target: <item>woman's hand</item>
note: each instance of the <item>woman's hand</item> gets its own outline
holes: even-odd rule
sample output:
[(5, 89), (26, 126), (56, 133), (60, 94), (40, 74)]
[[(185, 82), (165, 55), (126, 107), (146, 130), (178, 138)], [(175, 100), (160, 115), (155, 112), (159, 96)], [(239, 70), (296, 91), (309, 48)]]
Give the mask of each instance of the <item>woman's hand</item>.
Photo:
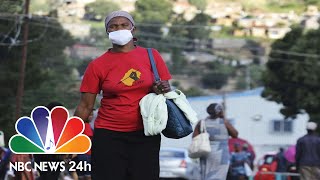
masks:
[(170, 85), (168, 81), (157, 81), (155, 82), (154, 83), (152, 88), (153, 92), (155, 92), (157, 94), (163, 94), (171, 91), (171, 89)]

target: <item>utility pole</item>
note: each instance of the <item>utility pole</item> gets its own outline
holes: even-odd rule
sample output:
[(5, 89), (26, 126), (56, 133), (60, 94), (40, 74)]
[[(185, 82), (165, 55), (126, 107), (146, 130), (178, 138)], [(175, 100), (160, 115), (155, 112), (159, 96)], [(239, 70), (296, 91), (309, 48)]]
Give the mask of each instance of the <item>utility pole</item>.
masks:
[(25, 0), (24, 13), (24, 18), (23, 16), (24, 21), (23, 28), (23, 41), (22, 58), (20, 66), (20, 73), (18, 83), (16, 98), (16, 119), (20, 118), (22, 105), (24, 92), (24, 86), (25, 72), (27, 57), (27, 45), (29, 29), (29, 8), (30, 0)]

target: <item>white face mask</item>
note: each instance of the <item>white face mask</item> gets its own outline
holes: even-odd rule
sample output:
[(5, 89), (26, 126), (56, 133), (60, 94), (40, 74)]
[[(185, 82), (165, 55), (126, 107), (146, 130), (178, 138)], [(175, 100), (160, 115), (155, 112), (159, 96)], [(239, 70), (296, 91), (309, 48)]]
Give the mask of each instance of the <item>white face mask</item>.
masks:
[(128, 43), (133, 37), (131, 31), (132, 30), (117, 30), (119, 31), (114, 31), (109, 33), (109, 38), (112, 42), (114, 44), (120, 45), (122, 46)]

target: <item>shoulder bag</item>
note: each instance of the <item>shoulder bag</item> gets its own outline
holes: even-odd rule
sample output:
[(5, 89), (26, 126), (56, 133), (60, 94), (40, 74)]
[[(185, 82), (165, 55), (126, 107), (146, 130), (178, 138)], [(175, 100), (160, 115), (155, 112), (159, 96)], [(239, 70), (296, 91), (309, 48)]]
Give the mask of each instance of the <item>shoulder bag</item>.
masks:
[(207, 156), (211, 151), (210, 141), (209, 138), (209, 134), (207, 133), (204, 120), (200, 120), (200, 134), (199, 134), (193, 138), (191, 144), (188, 149), (188, 153), (190, 158), (198, 158)]
[[(166, 127), (162, 132), (163, 135), (169, 138), (177, 139), (182, 138), (187, 136), (193, 132), (192, 126), (190, 122), (176, 104), (170, 99), (166, 99), (166, 101), (168, 112), (168, 118)], [(149, 58), (152, 68), (152, 70), (154, 74), (155, 81), (159, 81), (160, 79), (156, 66), (154, 58), (152, 52), (152, 50), (153, 49), (149, 48), (147, 49)]]

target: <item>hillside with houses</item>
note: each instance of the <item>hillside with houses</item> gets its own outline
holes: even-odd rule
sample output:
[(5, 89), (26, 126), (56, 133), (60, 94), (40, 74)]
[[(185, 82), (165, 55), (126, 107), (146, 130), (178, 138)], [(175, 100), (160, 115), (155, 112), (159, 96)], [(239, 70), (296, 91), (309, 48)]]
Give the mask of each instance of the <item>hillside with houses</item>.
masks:
[[(276, 5), (270, 0), (242, 1), (244, 0), (233, 1), (207, 0), (205, 6), (201, 9), (187, 0), (171, 0), (173, 16), (181, 16), (186, 23), (191, 22), (198, 14), (204, 14), (211, 19), (205, 24), (196, 21), (193, 25), (178, 25), (168, 21), (161, 25), (161, 35), (145, 31), (150, 24), (137, 22), (139, 45), (155, 47), (159, 49), (174, 76), (173, 82), (175, 86), (186, 91), (189, 96), (206, 95), (254, 88), (261, 85), (261, 74), (267, 61), (271, 43), (284, 37), (295, 26), (300, 26), (307, 30), (319, 28), (320, 16), (318, 5), (310, 5), (297, 1), (285, 0)], [(64, 52), (73, 59), (78, 60), (82, 67), (79, 73), (83, 74), (84, 66), (91, 60), (100, 55), (111, 45), (104, 33), (103, 15), (89, 16), (94, 10), (88, 11), (91, 3), (105, 1), (101, 0), (60, 0), (54, 4), (56, 18), (60, 21), (64, 29), (68, 30), (78, 41)], [(188, 37), (180, 39), (169, 33), (171, 28), (186, 29), (204, 29), (209, 32), (206, 39), (199, 39)], [(110, 0), (104, 2), (110, 2), (116, 5), (121, 9), (134, 13), (136, 0)], [(178, 48), (180, 61), (178, 64), (175, 55), (169, 50)], [(49, 14), (49, 12), (33, 9), (34, 14)], [(222, 69), (218, 73), (211, 68)], [(210, 86), (212, 82), (220, 86)], [(160, 41), (158, 36), (166, 40)], [(38, 3), (44, 3), (47, 1), (43, 0)]]
[[(219, 32), (225, 27), (233, 29), (231, 30), (229, 35), (237, 37), (250, 37), (274, 39), (281, 39), (288, 32), (293, 24), (299, 24), (308, 29), (317, 29), (319, 26), (319, 11), (317, 5), (301, 5), (299, 9), (284, 8), (283, 12), (278, 12), (276, 9), (274, 13), (271, 9), (266, 9), (268, 0), (258, 0), (251, 3), (257, 5), (255, 6), (251, 5), (249, 10), (248, 5), (252, 1), (225, 1), (207, 0), (207, 4), (205, 9), (203, 12), (211, 17), (210, 28), (214, 31)], [(85, 9), (86, 5), (97, 0), (61, 0), (56, 3), (56, 16), (63, 22), (73, 22), (77, 23), (84, 18), (86, 12)], [(194, 16), (201, 12), (195, 6), (190, 4), (187, 0), (176, 0), (172, 2), (173, 6), (173, 11), (177, 14), (183, 14), (183, 17), (188, 21), (195, 17)], [(136, 0), (111, 0), (111, 2), (118, 4), (120, 9), (131, 12), (135, 10), (134, 4)], [(88, 35), (88, 31), (83, 31), (87, 27), (79, 28), (74, 28), (72, 32), (79, 36), (79, 34)], [(33, 9), (35, 14), (47, 14), (50, 12), (45, 12), (42, 10)], [(47, 0), (40, 0), (38, 4), (44, 4)], [(71, 29), (70, 26), (66, 25), (66, 29)], [(260, 9), (255, 7), (259, 5)]]

